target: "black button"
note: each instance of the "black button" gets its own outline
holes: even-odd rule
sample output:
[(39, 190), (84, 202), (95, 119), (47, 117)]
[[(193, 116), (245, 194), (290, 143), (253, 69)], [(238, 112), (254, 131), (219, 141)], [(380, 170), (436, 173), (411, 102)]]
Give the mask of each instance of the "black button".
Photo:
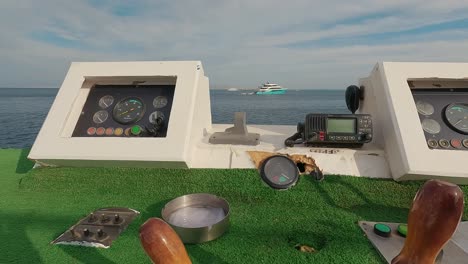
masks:
[(336, 140), (342, 140), (342, 136), (336, 136)]
[(466, 148), (468, 148), (468, 139), (464, 139), (462, 142), (463, 146)]
[(317, 139), (317, 133), (313, 132), (309, 135), (309, 136), (308, 140), (312, 141), (316, 141)]
[(329, 136), (329, 140), (335, 140), (335, 136)]
[(349, 140), (355, 140), (357, 138), (355, 136), (351, 136), (350, 135)]
[(448, 140), (444, 139), (440, 139), (439, 141), (439, 145), (443, 148), (449, 148), (450, 146), (450, 144)]
[(437, 148), (438, 146), (438, 142), (434, 139), (429, 139), (427, 143), (430, 148)]
[(348, 140), (348, 136), (343, 136), (343, 140)]

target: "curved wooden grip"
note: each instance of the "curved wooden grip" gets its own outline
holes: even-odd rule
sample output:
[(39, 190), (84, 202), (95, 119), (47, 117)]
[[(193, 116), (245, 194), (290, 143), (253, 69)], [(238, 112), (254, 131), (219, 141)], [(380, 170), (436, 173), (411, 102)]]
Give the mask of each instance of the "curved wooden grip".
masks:
[(186, 251), (185, 247), (177, 233), (163, 220), (158, 218), (150, 218), (141, 226), (139, 231), (140, 235), (140, 240), (144, 249), (149, 257), (150, 257), (153, 263), (158, 264), (191, 264), (191, 261)]
[(400, 254), (392, 260), (392, 264), (420, 264), (434, 263), (437, 256), (445, 244), (449, 241), (456, 229), (461, 219), (464, 203), (463, 193), (457, 185), (438, 180), (429, 180), (418, 191), (413, 201), (408, 218), (408, 231), (404, 246)]

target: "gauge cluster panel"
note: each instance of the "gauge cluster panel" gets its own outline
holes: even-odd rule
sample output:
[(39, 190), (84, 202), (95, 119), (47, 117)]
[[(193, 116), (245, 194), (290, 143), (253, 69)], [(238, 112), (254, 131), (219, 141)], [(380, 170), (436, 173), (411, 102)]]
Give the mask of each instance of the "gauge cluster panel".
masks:
[(421, 122), (421, 126), (424, 132), (427, 144), (430, 149), (468, 150), (468, 88), (464, 89), (416, 89), (412, 90), (413, 97), (417, 108), (419, 117)]
[(72, 137), (166, 137), (168, 124), (170, 117), (174, 93), (175, 85), (96, 85), (90, 91), (72, 135)]

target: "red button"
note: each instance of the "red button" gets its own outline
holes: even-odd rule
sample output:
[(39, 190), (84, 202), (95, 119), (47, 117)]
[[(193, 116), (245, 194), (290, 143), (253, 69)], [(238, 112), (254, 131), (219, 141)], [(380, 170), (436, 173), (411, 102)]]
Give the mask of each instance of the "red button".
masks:
[(96, 128), (94, 127), (89, 127), (87, 130), (87, 134), (90, 135), (94, 135), (96, 132)]
[(458, 139), (451, 139), (450, 144), (453, 146), (451, 147), (457, 148), (461, 148), (461, 144), (462, 145), (460, 140)]
[(322, 131), (320, 131), (319, 134), (319, 139), (322, 141), (324, 141), (325, 137), (325, 133)]
[(96, 134), (99, 135), (104, 135), (105, 131), (105, 128), (101, 127), (99, 127), (98, 129), (97, 127)]
[(107, 128), (105, 132), (105, 134), (109, 136), (113, 135), (114, 131), (114, 129), (112, 128)]

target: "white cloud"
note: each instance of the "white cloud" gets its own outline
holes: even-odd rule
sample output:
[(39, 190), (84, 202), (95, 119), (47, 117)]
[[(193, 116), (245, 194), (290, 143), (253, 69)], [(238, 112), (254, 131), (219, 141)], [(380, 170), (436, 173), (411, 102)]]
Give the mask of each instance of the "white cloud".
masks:
[[(372, 34), (409, 30), (433, 24), (465, 19), (468, 9), (468, 2), (463, 0), (389, 1), (362, 0), (358, 1), (265, 1), (131, 1), (136, 6), (135, 15), (119, 17), (112, 13), (122, 2), (107, 1), (113, 6), (93, 7), (90, 1), (19, 0), (0, 2), (0, 86), (31, 87), (59, 87), (71, 61), (162, 60), (201, 60), (213, 86), (255, 87), (262, 81), (271, 80), (293, 88), (342, 88), (368, 74), (375, 62), (383, 60), (398, 61), (468, 61), (468, 29), (461, 28), (402, 37), (389, 43), (377, 40), (370, 44), (363, 42), (355, 43), (349, 40)], [(65, 43), (74, 44), (59, 46), (42, 41), (49, 36), (55, 36)], [(314, 44), (300, 49), (286, 48), (290, 44), (298, 43), (308, 41)], [(328, 45), (325, 40), (341, 40), (343, 45)]]

